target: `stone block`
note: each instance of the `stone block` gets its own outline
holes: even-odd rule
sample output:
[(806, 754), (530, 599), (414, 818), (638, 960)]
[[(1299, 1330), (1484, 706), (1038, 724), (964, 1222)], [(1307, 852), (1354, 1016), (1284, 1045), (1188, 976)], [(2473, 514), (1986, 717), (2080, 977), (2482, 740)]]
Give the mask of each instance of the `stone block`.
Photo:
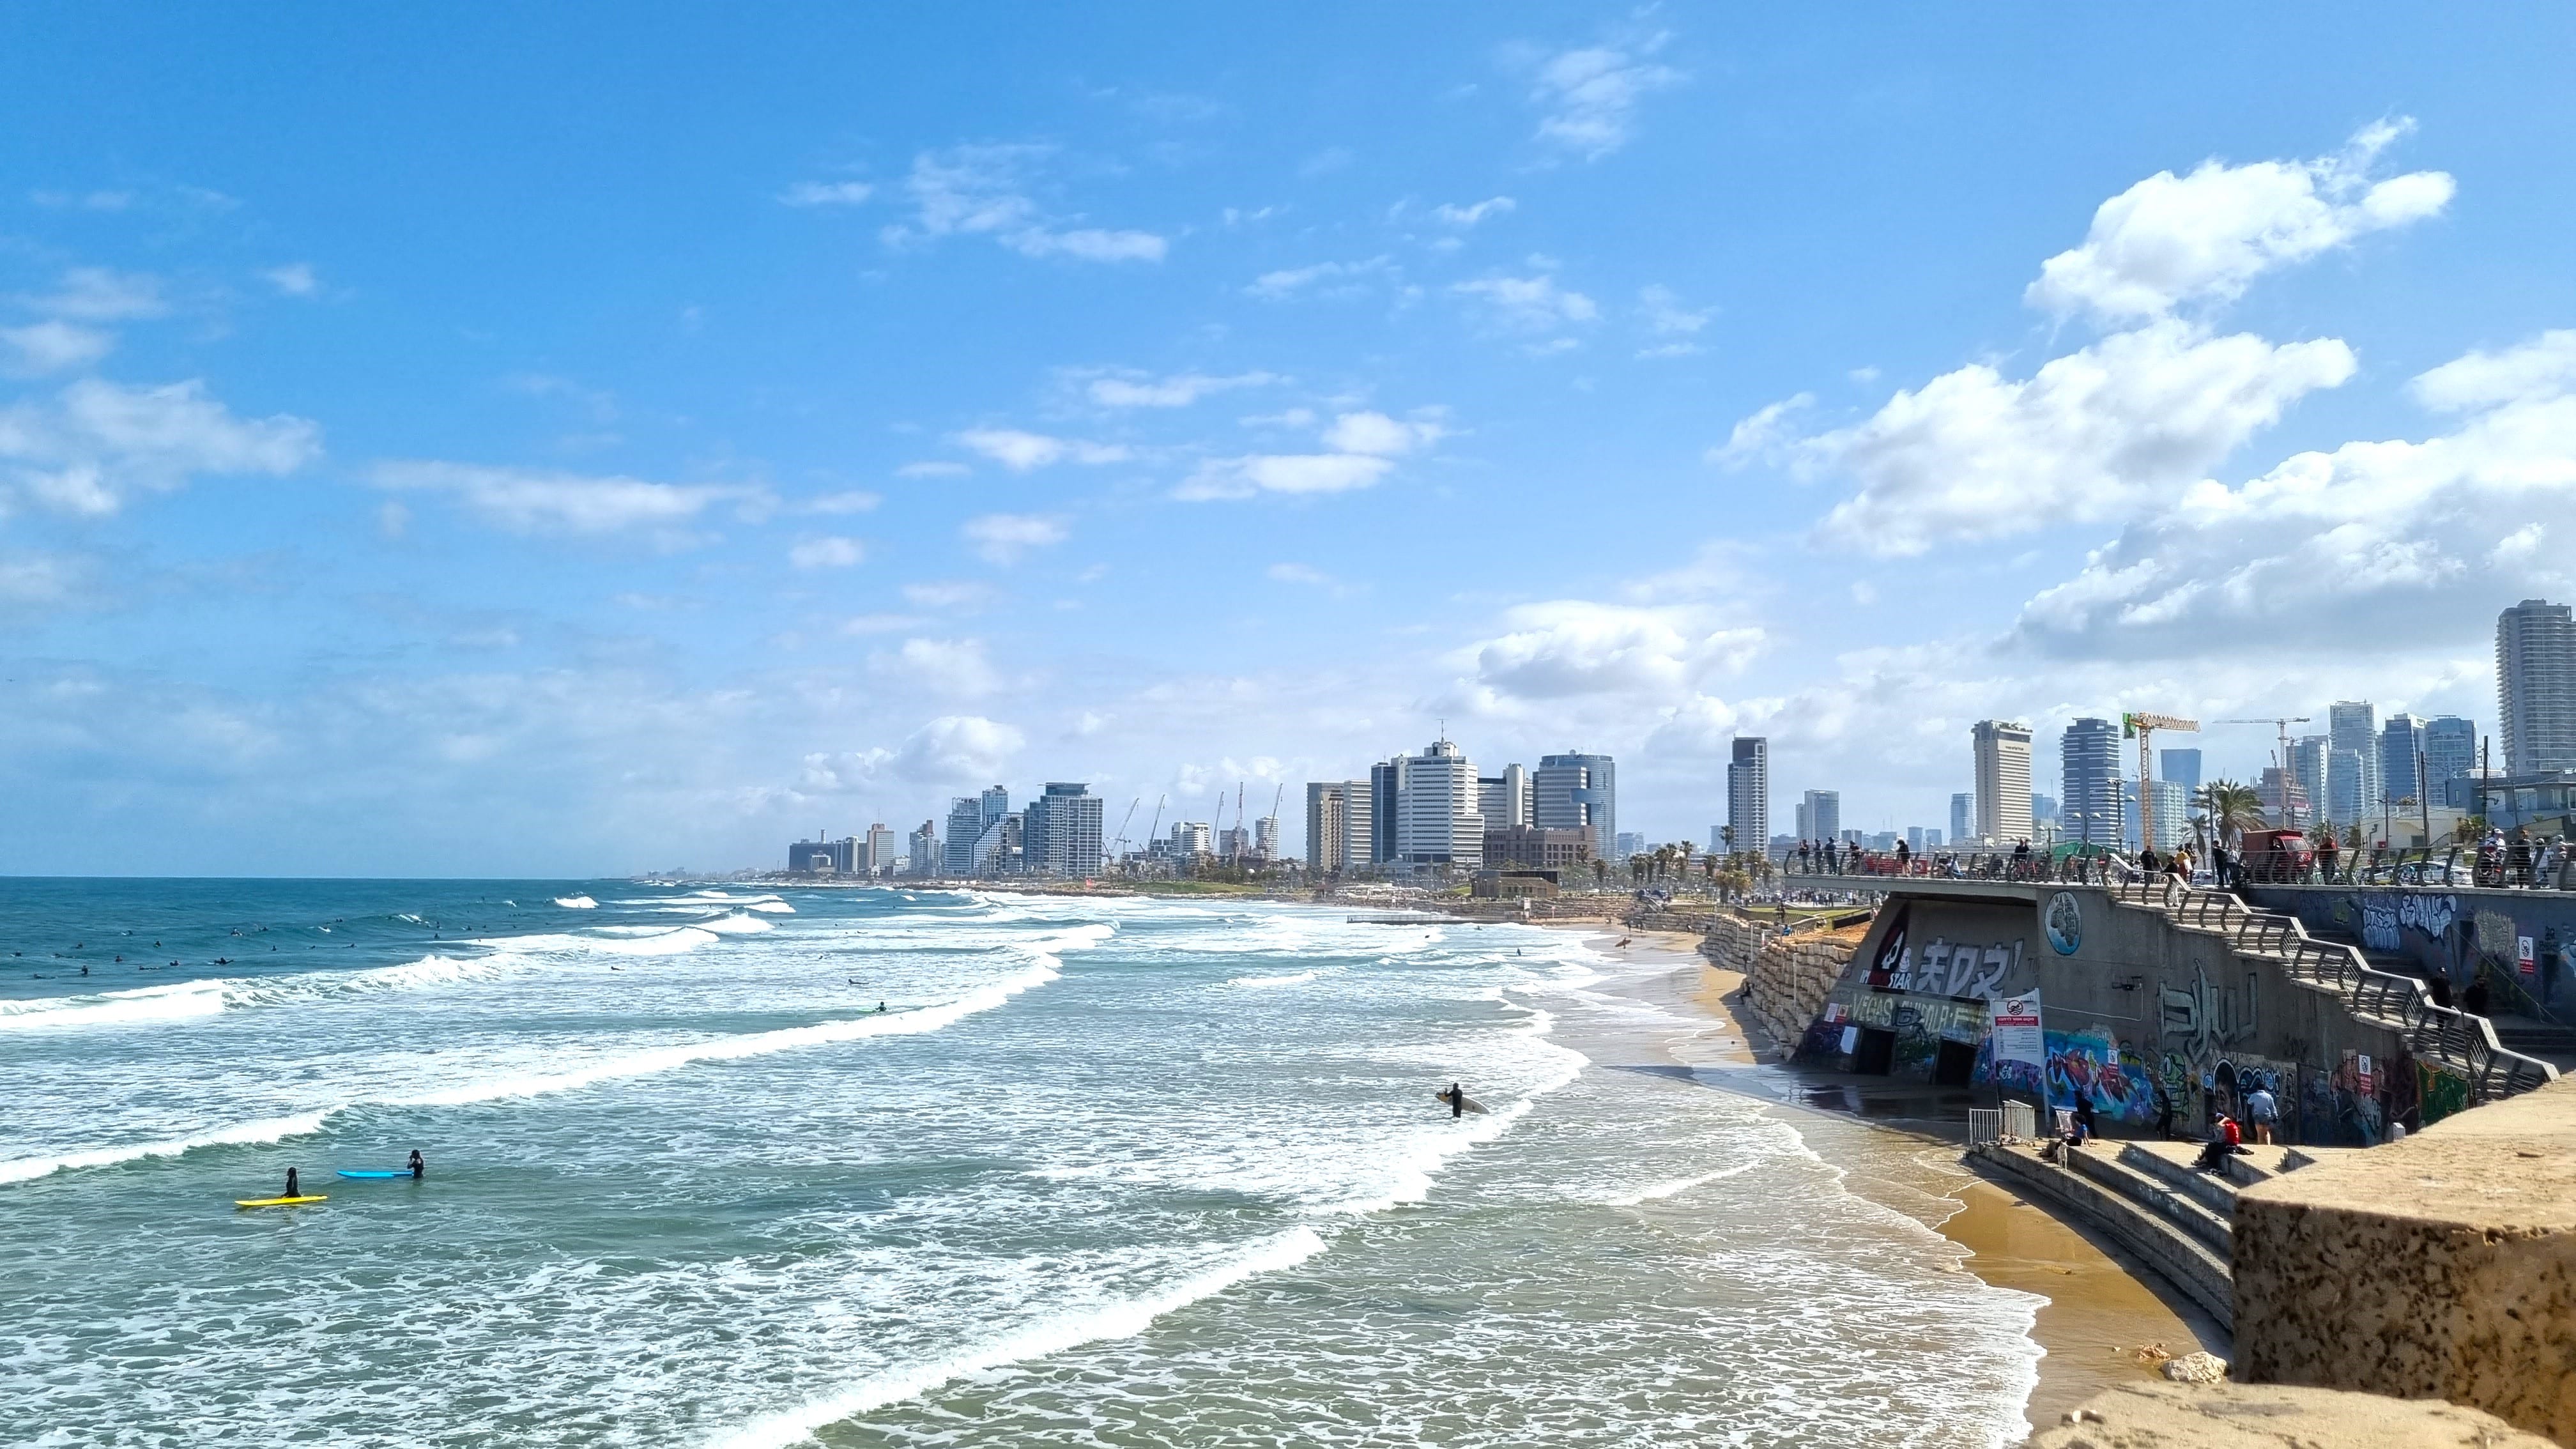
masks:
[(2549, 1440), (2519, 1430), (2480, 1410), (2436, 1401), (2396, 1399), (2361, 1393), (2278, 1385), (2143, 1383), (2107, 1389), (2066, 1414), (2066, 1422), (2032, 1436), (2029, 1449), (2555, 1449)]

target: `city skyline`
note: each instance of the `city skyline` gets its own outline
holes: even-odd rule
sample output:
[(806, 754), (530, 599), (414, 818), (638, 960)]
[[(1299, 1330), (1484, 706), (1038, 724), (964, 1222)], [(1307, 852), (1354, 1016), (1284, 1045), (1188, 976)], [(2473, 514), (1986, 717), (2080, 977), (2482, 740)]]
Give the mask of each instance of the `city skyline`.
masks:
[[(1033, 14), (999, 31), (967, 14), (768, 16), (616, 29), (595, 12), (411, 16), (389, 52), (374, 17), (20, 12), (0, 58), (0, 503), (0, 783), (21, 806), (0, 835), (0, 871), (504, 875), (759, 864), (822, 817), (909, 830), (958, 789), (1071, 777), (1111, 801), (1302, 785), (1447, 727), (1480, 760), (1532, 760), (1572, 738), (1621, 761), (1625, 835), (1697, 842), (1726, 815), (1731, 740), (1762, 736), (1776, 813), (1815, 786), (1872, 830), (1941, 822), (1978, 720), (2028, 724), (2039, 782), (2069, 720), (2147, 709), (2218, 722), (2373, 700), (2381, 717), (2496, 719), (2498, 610), (2576, 594), (2560, 563), (2576, 508), (2576, 276), (2554, 262), (2576, 195), (2576, 120), (2557, 101), (2571, 18), (2427, 29), (2394, 14), (2065, 15), (2043, 33), (1993, 16), (1390, 11), (1350, 7), (1298, 17)], [(2253, 780), (2274, 744), (2266, 728), (2210, 725), (2206, 774)], [(142, 86), (171, 104), (99, 107)]]

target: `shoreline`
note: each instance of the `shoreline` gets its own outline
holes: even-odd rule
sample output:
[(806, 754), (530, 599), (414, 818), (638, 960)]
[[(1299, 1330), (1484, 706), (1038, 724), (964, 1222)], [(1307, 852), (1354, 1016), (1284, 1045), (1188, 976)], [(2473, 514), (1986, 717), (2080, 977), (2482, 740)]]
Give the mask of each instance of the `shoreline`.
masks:
[(2056, 1424), (2065, 1411), (2108, 1387), (2162, 1380), (2156, 1360), (2140, 1360), (2133, 1350), (2158, 1343), (2175, 1357), (2201, 1348), (2232, 1357), (2230, 1341), (2204, 1313), (2090, 1229), (2061, 1219), (2044, 1207), (1966, 1167), (1955, 1140), (1797, 1101), (1779, 1091), (1797, 1079), (1765, 1059), (1777, 1048), (1730, 997), (1744, 984), (1742, 974), (1719, 969), (1698, 952), (1698, 935), (1636, 931), (1588, 922), (1534, 923), (1633, 943), (1615, 954), (1645, 964), (1671, 963), (1666, 1005), (1707, 1016), (1734, 1029), (1731, 1036), (1692, 1045), (1686, 1065), (1703, 1068), (1706, 1085), (1742, 1093), (1798, 1115), (1800, 1135), (1819, 1156), (1848, 1172), (1851, 1189), (1916, 1218), (1963, 1251), (1958, 1267), (1992, 1286), (2027, 1293), (2040, 1300), (2027, 1335), (2042, 1349), (2035, 1383), (2021, 1411), (2032, 1432)]

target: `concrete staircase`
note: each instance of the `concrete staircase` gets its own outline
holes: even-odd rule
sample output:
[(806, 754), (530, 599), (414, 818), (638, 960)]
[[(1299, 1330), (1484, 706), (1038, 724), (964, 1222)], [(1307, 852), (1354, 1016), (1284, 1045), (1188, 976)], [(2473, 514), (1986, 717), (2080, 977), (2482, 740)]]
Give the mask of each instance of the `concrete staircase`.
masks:
[(2433, 1005), (2418, 977), (2375, 969), (2350, 944), (2316, 939), (2292, 916), (2250, 909), (2234, 892), (2193, 888), (2162, 875), (2117, 882), (2109, 891), (2119, 906), (2156, 912), (2180, 930), (2217, 937), (2237, 955), (2271, 961), (2296, 981), (2335, 996), (2354, 1018), (2398, 1035), (2417, 1057), (2440, 1065), (2469, 1083), (2472, 1103), (2483, 1103), (2529, 1091), (2558, 1078), (2555, 1064), (2504, 1044), (2488, 1019)]
[(2176, 1163), (2140, 1149), (2149, 1144), (2099, 1143), (2063, 1152), (2064, 1162), (2049, 1161), (2037, 1143), (1989, 1142), (1970, 1148), (1969, 1160), (2016, 1189), (2043, 1200), (2095, 1228), (2142, 1261), (2232, 1332), (2233, 1298), (2230, 1264), (2234, 1183), (2189, 1171), (2190, 1145)]

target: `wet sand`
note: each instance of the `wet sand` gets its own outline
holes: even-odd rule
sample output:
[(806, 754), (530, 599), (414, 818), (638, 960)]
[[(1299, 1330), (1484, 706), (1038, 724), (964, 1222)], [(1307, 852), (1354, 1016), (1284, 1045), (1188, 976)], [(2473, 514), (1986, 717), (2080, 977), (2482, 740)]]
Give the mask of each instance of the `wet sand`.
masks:
[[(2046, 1353), (2024, 1415), (2034, 1428), (2055, 1425), (2066, 1410), (2107, 1386), (2161, 1378), (2157, 1359), (2137, 1352), (2155, 1345), (2176, 1356), (2203, 1348), (2230, 1357), (2229, 1339), (2206, 1314), (2091, 1230), (2062, 1221), (2041, 1205), (1975, 1174), (1963, 1164), (1955, 1139), (1937, 1135), (1944, 1125), (1955, 1135), (1965, 1124), (1872, 1122), (1847, 1112), (1820, 1110), (1800, 1099), (1800, 1075), (1755, 1063), (1776, 1060), (1773, 1044), (1729, 997), (1743, 986), (1741, 973), (1719, 970), (1698, 953), (1699, 936), (1673, 933), (1620, 932), (1592, 944), (1610, 954), (1637, 962), (1669, 961), (1675, 969), (1653, 995), (1660, 1004), (1697, 1010), (1729, 1028), (1671, 1044), (1671, 1055), (1711, 1085), (1764, 1098), (1800, 1115), (1799, 1127), (1811, 1150), (1850, 1173), (1851, 1187), (1929, 1225), (1968, 1252), (1961, 1266), (1989, 1284), (2044, 1298), (2030, 1334)], [(1620, 933), (1632, 938), (1629, 948), (1609, 950)], [(1567, 925), (1599, 937), (1600, 924)]]

